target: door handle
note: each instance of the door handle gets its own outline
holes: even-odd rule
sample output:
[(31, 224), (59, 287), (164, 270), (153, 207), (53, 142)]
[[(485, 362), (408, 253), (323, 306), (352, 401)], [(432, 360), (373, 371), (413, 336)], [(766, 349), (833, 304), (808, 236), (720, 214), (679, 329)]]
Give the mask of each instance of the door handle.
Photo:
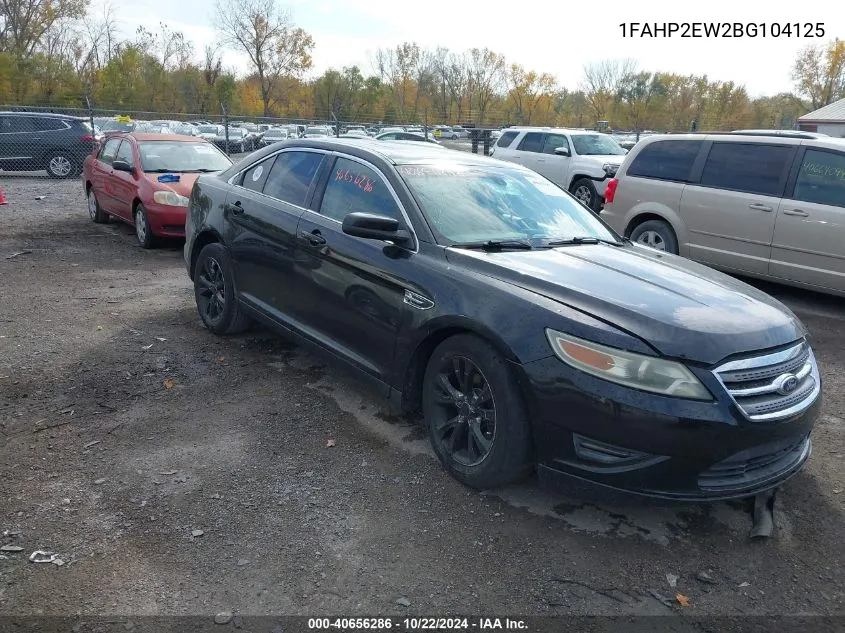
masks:
[(242, 206), (240, 201), (236, 201), (235, 203), (231, 204), (225, 204), (224, 210), (233, 214), (234, 215), (240, 215), (244, 213), (244, 210)]
[(785, 209), (781, 212), (785, 215), (803, 217), (808, 217), (809, 213), (800, 209)]
[(315, 229), (312, 231), (301, 230), (298, 235), (310, 245), (314, 247), (324, 246), (327, 243), (325, 237), (322, 236), (319, 229)]
[(772, 207), (765, 205), (761, 203), (752, 203), (748, 205), (750, 209), (762, 211), (766, 212), (770, 212), (774, 209)]

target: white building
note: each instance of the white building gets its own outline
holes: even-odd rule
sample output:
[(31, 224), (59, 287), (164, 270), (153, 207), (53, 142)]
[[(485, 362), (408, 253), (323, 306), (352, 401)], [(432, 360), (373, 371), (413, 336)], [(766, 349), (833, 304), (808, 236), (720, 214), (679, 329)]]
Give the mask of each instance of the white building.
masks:
[(800, 130), (822, 133), (835, 137), (845, 137), (845, 97), (819, 109), (799, 117), (798, 124)]

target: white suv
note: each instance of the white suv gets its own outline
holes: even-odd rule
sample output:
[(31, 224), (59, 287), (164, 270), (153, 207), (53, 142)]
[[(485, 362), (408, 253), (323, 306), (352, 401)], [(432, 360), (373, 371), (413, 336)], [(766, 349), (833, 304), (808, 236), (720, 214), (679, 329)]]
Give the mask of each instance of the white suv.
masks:
[(494, 147), (492, 154), (498, 159), (519, 163), (539, 173), (563, 188), (568, 190), (596, 213), (601, 210), (608, 180), (613, 177), (627, 152), (609, 135), (592, 131), (555, 128), (526, 128), (509, 128), (504, 131)]

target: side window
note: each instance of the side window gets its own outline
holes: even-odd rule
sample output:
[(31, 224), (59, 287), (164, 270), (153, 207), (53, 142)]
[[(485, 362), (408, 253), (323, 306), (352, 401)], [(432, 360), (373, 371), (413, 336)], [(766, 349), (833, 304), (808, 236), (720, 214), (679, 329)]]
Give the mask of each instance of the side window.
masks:
[(520, 143), (517, 149), (521, 151), (533, 152), (542, 153), (543, 141), (543, 133), (527, 133)]
[(301, 151), (291, 151), (279, 153), (269, 173), (264, 189), (264, 194), (285, 202), (302, 207), (305, 206), (307, 193), (323, 159), (323, 154)]
[(569, 149), (569, 143), (566, 136), (557, 134), (547, 134), (545, 138), (542, 152), (545, 154), (554, 154), (556, 149), (561, 147)]
[(645, 146), (636, 156), (627, 170), (627, 175), (673, 181), (686, 182), (690, 181), (690, 172), (703, 142), (699, 140), (665, 140), (654, 142)]
[(107, 164), (111, 164), (115, 158), (122, 139), (118, 138), (107, 140), (104, 147), (98, 156), (99, 160)]
[(518, 132), (511, 131), (509, 132), (504, 132), (497, 141), (496, 146), (504, 148), (510, 146), (514, 139), (518, 136)]
[(363, 212), (399, 218), (400, 212), (395, 201), (382, 178), (375, 170), (360, 163), (343, 158), (338, 158), (330, 175), (322, 201), (320, 210), (320, 214), (341, 222), (349, 212)]
[(842, 153), (807, 149), (797, 177), (793, 198), (805, 202), (845, 207), (845, 154)]
[(726, 189), (773, 196), (782, 196), (781, 181), (783, 173), (792, 153), (792, 147), (761, 144), (714, 143), (702, 173), (701, 184)]
[(394, 133), (391, 133), (381, 136), (381, 140), (396, 140), (397, 135)]
[(115, 156), (115, 160), (120, 160), (124, 161), (130, 165), (130, 166), (134, 166), (134, 160), (132, 148), (130, 141), (124, 140), (120, 145), (116, 155)]
[(32, 117), (9, 115), (0, 117), (0, 133), (23, 133), (33, 131)]
[(256, 164), (244, 172), (241, 184), (243, 187), (261, 193), (264, 188), (267, 178), (276, 156), (272, 156)]
[(55, 131), (68, 129), (68, 126), (60, 119), (43, 117), (45, 118), (36, 118), (34, 125), (35, 131)]

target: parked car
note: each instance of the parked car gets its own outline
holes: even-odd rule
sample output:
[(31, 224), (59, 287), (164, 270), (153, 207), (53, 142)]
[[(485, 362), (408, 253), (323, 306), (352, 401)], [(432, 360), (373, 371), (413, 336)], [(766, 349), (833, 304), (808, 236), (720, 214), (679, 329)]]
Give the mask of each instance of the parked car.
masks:
[(218, 147), (226, 152), (240, 153), (244, 153), (255, 149), (255, 143), (245, 128), (239, 127), (228, 127), (228, 138), (225, 126), (219, 126), (219, 130), (212, 142)]
[(422, 134), (407, 132), (386, 132), (373, 137), (377, 140), (394, 140), (417, 141), (427, 142), (439, 145), (441, 144), (432, 137), (427, 138)]
[(183, 237), (187, 204), (191, 189), (199, 174), (221, 171), (229, 167), (233, 162), (212, 144), (195, 137), (176, 135), (132, 133), (113, 135), (103, 140), (93, 153), (84, 160), (82, 180), (91, 219), (98, 223), (106, 222), (112, 217), (134, 225), (137, 239), (143, 248), (152, 248), (159, 237)]
[(433, 449), (449, 471), (466, 485), (486, 489), (519, 480), (537, 464), (543, 479), (565, 474), (628, 491), (675, 499), (712, 499), (748, 496), (779, 485), (802, 468), (811, 450), (810, 433), (821, 408), (821, 378), (803, 325), (791, 311), (765, 293), (705, 266), (624, 240), (567, 192), (526, 167), (468, 153), (449, 152), (421, 143), (389, 143), (331, 139), (304, 139), (265, 148), (220, 174), (198, 178), (189, 205), (184, 253), (200, 317), (208, 329), (219, 335), (241, 331), (254, 319), (347, 363), (408, 409), (421, 408)]
[(334, 136), (333, 130), (328, 126), (312, 126), (306, 128), (303, 134), (303, 138), (321, 138), (325, 137)]
[(635, 241), (657, 249), (681, 255), (722, 270), (845, 296), (845, 140), (832, 138), (804, 138), (781, 135), (712, 134), (708, 135), (661, 135), (642, 140), (627, 157), (608, 187), (608, 197), (603, 216), (612, 227)]
[(451, 138), (452, 132), (451, 127), (443, 125), (435, 125), (433, 129), (432, 133), (435, 138)]
[(281, 128), (270, 128), (265, 132), (260, 140), (259, 145), (263, 147), (274, 143), (286, 140), (289, 138), (289, 133), (287, 129)]
[(216, 138), (220, 136), (225, 136), (224, 132), (224, 128), (222, 125), (210, 124), (202, 124), (197, 127), (198, 135), (199, 137), (214, 143)]
[(586, 206), (598, 213), (602, 208), (607, 183), (613, 176), (627, 153), (611, 136), (601, 133), (559, 128), (508, 128), (493, 147), (492, 154), (499, 159), (519, 163), (536, 171), (561, 187), (570, 191)]
[(91, 153), (94, 146), (94, 131), (88, 121), (78, 117), (48, 113), (24, 112), (0, 112), (0, 170), (36, 171), (45, 170), (51, 178), (65, 178), (79, 174), (85, 156)]

